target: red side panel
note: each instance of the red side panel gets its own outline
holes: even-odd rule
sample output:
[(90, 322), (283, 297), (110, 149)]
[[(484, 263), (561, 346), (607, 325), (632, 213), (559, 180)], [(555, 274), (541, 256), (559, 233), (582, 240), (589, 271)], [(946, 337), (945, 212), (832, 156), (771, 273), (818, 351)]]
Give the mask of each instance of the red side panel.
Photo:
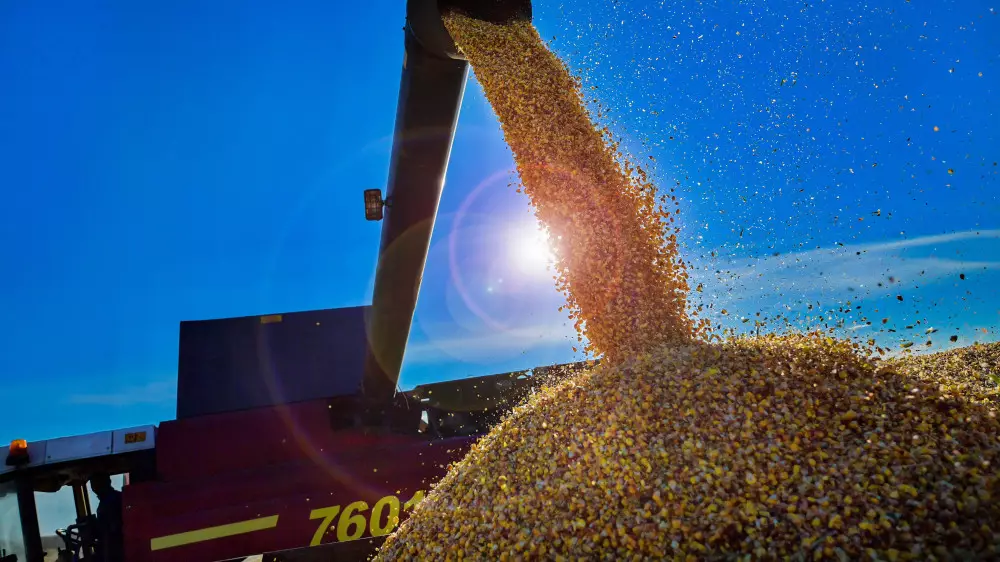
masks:
[(419, 436), (369, 436), (353, 430), (332, 431), (325, 401), (164, 423), (158, 432), (157, 455), (159, 481), (132, 484), (124, 489), (126, 552), (128, 562), (161, 561), (213, 562), (271, 551), (304, 547), (313, 544), (355, 540), (387, 533), (394, 527), (392, 515), (405, 520), (410, 502), (445, 473), (446, 464), (461, 457), (473, 440), (462, 438), (430, 442)]
[[(157, 433), (157, 466), (160, 477), (169, 482), (243, 470), (248, 466), (256, 467), (272, 464), (281, 464), (330, 452), (330, 447), (351, 450), (369, 445), (370, 437), (356, 433), (340, 433), (335, 435), (331, 430), (331, 413), (326, 399), (308, 402), (163, 422)], [(386, 445), (394, 441), (404, 443), (410, 441), (404, 437), (384, 437), (381, 442)]]

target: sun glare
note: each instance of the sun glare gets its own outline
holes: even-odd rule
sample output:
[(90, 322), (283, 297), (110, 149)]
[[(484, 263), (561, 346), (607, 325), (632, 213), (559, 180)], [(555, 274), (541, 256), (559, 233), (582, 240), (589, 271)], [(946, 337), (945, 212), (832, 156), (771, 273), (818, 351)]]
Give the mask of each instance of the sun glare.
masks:
[(554, 256), (549, 241), (547, 232), (535, 223), (531, 223), (515, 230), (511, 233), (509, 250), (513, 263), (520, 274), (533, 276), (547, 274), (546, 266), (554, 262)]

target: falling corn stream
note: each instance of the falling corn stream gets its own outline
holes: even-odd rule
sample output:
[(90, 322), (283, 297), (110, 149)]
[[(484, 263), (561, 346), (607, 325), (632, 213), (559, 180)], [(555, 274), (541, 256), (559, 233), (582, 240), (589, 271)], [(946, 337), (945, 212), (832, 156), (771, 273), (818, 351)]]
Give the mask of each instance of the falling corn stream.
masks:
[(673, 201), (658, 194), (641, 170), (622, 162), (616, 144), (589, 119), (574, 79), (527, 22), (497, 25), (452, 14), (445, 25), (472, 64), (514, 154), (523, 189), (555, 244), (557, 283), (566, 295), (568, 311), (593, 352), (606, 358), (599, 366), (539, 391), (473, 446), (379, 550), (378, 560), (1000, 560), (1000, 392), (988, 376), (1000, 363), (1000, 345), (981, 345), (932, 355), (880, 361), (866, 347), (818, 333), (719, 340), (687, 310), (688, 279), (677, 249)]

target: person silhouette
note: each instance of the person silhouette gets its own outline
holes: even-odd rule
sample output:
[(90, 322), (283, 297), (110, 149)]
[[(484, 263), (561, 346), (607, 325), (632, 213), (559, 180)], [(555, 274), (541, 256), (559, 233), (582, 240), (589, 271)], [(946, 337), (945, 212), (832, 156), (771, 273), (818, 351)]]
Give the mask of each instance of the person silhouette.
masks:
[(110, 476), (105, 473), (98, 473), (91, 476), (90, 485), (99, 502), (96, 513), (98, 543), (95, 550), (97, 562), (123, 562), (123, 535), (122, 528), (123, 512), (121, 492), (112, 487)]

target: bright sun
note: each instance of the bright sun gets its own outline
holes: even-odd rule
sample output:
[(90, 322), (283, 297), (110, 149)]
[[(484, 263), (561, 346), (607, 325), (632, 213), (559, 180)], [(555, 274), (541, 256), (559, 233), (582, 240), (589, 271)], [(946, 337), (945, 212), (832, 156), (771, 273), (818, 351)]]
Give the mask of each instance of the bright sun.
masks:
[(554, 261), (554, 255), (550, 246), (547, 232), (536, 223), (528, 223), (528, 225), (515, 229), (511, 233), (508, 251), (517, 270), (521, 275), (532, 276), (543, 275), (547, 273), (546, 266)]

